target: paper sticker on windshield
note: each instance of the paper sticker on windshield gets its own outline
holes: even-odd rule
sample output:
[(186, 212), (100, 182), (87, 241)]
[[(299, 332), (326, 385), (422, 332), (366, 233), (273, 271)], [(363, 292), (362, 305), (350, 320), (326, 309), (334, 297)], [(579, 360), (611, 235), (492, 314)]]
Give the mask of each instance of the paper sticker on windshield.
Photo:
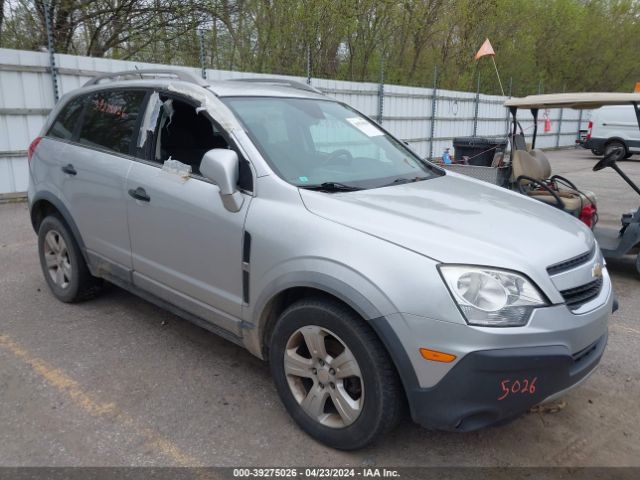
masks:
[(365, 134), (370, 137), (376, 136), (380, 136), (384, 135), (384, 132), (380, 130), (373, 124), (363, 118), (359, 117), (353, 117), (351, 118), (347, 118), (346, 120)]

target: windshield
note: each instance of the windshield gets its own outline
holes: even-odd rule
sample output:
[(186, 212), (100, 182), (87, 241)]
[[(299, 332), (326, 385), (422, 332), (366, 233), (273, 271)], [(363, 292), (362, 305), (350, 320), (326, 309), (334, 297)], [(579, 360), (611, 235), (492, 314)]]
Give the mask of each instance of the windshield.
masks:
[(368, 119), (342, 104), (332, 101), (309, 99), (249, 97), (223, 99), (244, 125), (249, 135), (272, 168), (286, 181), (296, 186), (309, 188), (332, 186), (331, 190), (372, 188), (427, 179), (442, 175), (435, 167), (421, 160), (402, 144), (388, 135)]

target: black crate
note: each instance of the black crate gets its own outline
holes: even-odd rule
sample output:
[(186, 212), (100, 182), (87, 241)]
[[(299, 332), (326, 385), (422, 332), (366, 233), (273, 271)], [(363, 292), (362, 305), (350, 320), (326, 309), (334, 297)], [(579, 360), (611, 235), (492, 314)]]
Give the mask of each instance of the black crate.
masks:
[(506, 151), (507, 140), (503, 138), (498, 139), (494, 138), (478, 137), (455, 137), (453, 141), (455, 152), (455, 159), (456, 163), (465, 163), (465, 156), (467, 159), (466, 164), (470, 165), (483, 166), (487, 167), (491, 165), (496, 151)]
[(441, 165), (441, 167), (454, 172), (465, 175), (502, 187), (508, 188), (511, 174), (511, 169), (510, 165), (499, 167), (487, 167), (471, 165), (453, 164), (446, 165)]

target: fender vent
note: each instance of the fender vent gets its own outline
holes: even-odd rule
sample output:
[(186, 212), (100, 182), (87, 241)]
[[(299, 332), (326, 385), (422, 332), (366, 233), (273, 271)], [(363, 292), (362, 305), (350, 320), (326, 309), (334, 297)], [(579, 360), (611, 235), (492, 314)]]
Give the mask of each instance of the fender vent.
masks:
[(242, 287), (243, 303), (248, 304), (250, 299), (249, 294), (250, 267), (251, 247), (251, 235), (245, 231), (243, 240), (242, 261)]

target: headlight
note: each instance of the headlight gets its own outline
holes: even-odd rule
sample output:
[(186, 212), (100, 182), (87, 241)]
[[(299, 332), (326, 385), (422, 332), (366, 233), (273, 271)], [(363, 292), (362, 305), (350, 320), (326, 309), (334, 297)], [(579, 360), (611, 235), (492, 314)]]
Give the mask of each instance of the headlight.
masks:
[(506, 327), (521, 326), (526, 324), (534, 308), (544, 306), (548, 304), (543, 295), (526, 277), (513, 272), (482, 267), (451, 265), (440, 265), (439, 269), (448, 288), (463, 314), (468, 324), (480, 326)]

